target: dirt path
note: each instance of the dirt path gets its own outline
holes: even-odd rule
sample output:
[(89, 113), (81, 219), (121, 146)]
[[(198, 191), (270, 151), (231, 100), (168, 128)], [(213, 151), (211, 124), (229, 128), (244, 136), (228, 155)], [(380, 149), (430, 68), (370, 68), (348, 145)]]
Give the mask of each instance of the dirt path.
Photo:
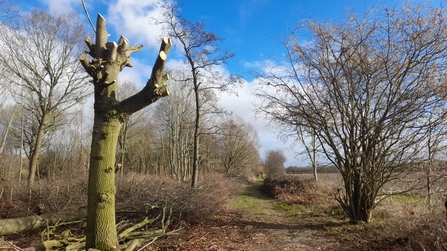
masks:
[(328, 236), (324, 230), (324, 226), (310, 223), (311, 221), (306, 220), (304, 215), (300, 214), (290, 206), (279, 204), (265, 197), (259, 192), (258, 188), (261, 184), (257, 184), (249, 185), (244, 193), (239, 196), (232, 199), (227, 203), (227, 208), (225, 214), (216, 217), (216, 221), (211, 222), (195, 229), (176, 241), (178, 244), (168, 247), (157, 247), (157, 250), (251, 250), (263, 250), (267, 251), (290, 250), (342, 250), (337, 242)]

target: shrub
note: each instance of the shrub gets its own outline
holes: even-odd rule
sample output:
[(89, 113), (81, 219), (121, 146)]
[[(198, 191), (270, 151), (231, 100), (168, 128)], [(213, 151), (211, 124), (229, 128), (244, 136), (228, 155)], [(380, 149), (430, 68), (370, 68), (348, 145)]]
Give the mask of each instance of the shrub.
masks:
[(3, 180), (0, 184), (0, 218), (12, 218), (23, 217), (31, 215), (50, 214), (57, 214), (61, 216), (69, 216), (77, 213), (78, 209), (82, 206), (87, 205), (87, 184), (85, 176), (80, 175), (78, 176), (70, 177), (70, 180), (60, 180), (50, 181), (45, 179), (39, 181), (31, 188), (25, 185), (26, 181), (22, 181), (21, 185), (17, 181)]
[(233, 179), (224, 178), (222, 175), (209, 175), (203, 176), (197, 188), (191, 189), (189, 183), (180, 182), (169, 178), (164, 178), (156, 176), (151, 176), (134, 173), (123, 176), (118, 178), (117, 193), (116, 199), (117, 203), (117, 211), (127, 213), (132, 212), (134, 216), (144, 217), (146, 216), (155, 218), (164, 207), (172, 210), (171, 220), (174, 225), (183, 223), (188, 225), (203, 222), (209, 220), (222, 209), (223, 204), (231, 195), (235, 193), (241, 183)]
[(292, 204), (311, 205), (314, 209), (319, 208), (324, 210), (336, 204), (336, 202), (333, 197), (333, 187), (328, 186), (321, 183), (316, 183), (310, 176), (296, 175), (287, 175), (283, 176), (279, 176), (266, 178), (261, 188), (261, 192), (273, 198), (277, 199), (280, 203)]
[(267, 195), (273, 198), (277, 198), (283, 194), (289, 194), (294, 195), (302, 193), (305, 189), (312, 181), (307, 179), (303, 179), (299, 176), (295, 175), (286, 175), (284, 176), (279, 176), (269, 177), (265, 179), (261, 188), (262, 192)]

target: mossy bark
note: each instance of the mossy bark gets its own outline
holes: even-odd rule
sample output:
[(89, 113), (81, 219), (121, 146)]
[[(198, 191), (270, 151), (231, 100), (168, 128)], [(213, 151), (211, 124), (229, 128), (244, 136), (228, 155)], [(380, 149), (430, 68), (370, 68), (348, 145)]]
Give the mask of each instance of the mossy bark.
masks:
[(118, 76), (123, 67), (131, 67), (130, 60), (130, 53), (139, 51), (142, 45), (130, 47), (127, 38), (120, 37), (118, 44), (111, 42), (107, 42), (108, 33), (107, 33), (105, 20), (102, 16), (98, 15), (96, 31), (96, 45), (88, 37), (85, 41), (90, 50), (88, 54), (92, 57), (90, 61), (85, 53), (80, 56), (80, 60), (87, 72), (93, 79), (95, 100), (94, 101), (94, 122), (92, 136), (88, 187), (88, 201), (86, 247), (102, 250), (119, 249), (115, 217), (115, 195), (116, 191), (115, 180), (115, 165), (116, 149), (120, 130), (125, 119), (133, 113), (149, 105), (164, 96), (168, 95), (169, 91), (165, 83), (168, 79), (167, 75), (163, 73), (167, 55), (171, 47), (171, 41), (165, 37), (162, 41), (160, 50), (152, 71), (151, 77), (140, 92), (122, 101), (117, 100), (117, 92)]
[[(118, 247), (118, 243), (115, 220), (115, 195), (116, 191), (115, 180), (115, 164), (116, 146), (122, 123), (113, 104), (117, 102), (113, 97), (114, 88), (109, 87), (106, 95), (102, 95), (95, 97), (102, 101), (95, 100), (95, 116), (92, 137), (92, 141), (90, 159), (88, 194), (87, 237), (87, 246), (96, 248), (102, 250), (106, 250)], [(111, 76), (116, 74), (108, 74)]]

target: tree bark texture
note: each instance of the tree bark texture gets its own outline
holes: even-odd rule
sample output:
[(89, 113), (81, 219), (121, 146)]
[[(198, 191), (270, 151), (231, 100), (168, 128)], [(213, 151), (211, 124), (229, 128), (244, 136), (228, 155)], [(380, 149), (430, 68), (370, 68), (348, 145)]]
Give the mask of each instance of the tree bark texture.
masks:
[(171, 47), (170, 39), (163, 38), (158, 57), (154, 65), (151, 76), (146, 85), (140, 92), (122, 101), (117, 101), (117, 92), (118, 76), (123, 67), (131, 67), (130, 60), (130, 54), (140, 50), (142, 45), (130, 47), (127, 39), (122, 36), (117, 44), (113, 42), (107, 42), (106, 20), (98, 14), (96, 32), (96, 45), (87, 38), (85, 42), (90, 49), (89, 54), (93, 60), (88, 60), (87, 55), (83, 54), (80, 57), (81, 62), (87, 72), (93, 79), (95, 100), (94, 101), (94, 122), (92, 136), (88, 189), (88, 202), (86, 248), (94, 248), (102, 250), (110, 250), (119, 247), (116, 229), (115, 212), (115, 195), (116, 191), (115, 180), (115, 161), (118, 138), (121, 127), (128, 116), (154, 102), (160, 98), (169, 94), (168, 88), (163, 84), (168, 80), (168, 76), (163, 73), (167, 55)]
[(46, 130), (46, 121), (47, 116), (45, 113), (42, 117), (42, 121), (39, 124), (38, 130), (35, 141), (34, 148), (31, 153), (29, 164), (29, 169), (28, 184), (29, 186), (33, 186), (35, 179), (37, 168), (39, 156)]

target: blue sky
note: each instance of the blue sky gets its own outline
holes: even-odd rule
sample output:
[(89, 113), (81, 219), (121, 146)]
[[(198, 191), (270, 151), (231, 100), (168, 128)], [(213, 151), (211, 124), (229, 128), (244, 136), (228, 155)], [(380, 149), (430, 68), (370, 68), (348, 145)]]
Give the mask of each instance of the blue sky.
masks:
[[(284, 52), (279, 42), (281, 38), (288, 35), (290, 30), (296, 27), (298, 23), (308, 18), (315, 19), (322, 22), (331, 21), (339, 22), (346, 18), (346, 14), (351, 10), (355, 13), (361, 13), (370, 8), (383, 4), (394, 6), (404, 2), (399, 0), (239, 0), (185, 0), (180, 2), (185, 4), (182, 10), (182, 16), (191, 21), (205, 21), (206, 29), (215, 33), (224, 40), (220, 48), (234, 52), (237, 56), (229, 61), (224, 70), (230, 73), (241, 75), (246, 81), (245, 85), (237, 90), (239, 96), (220, 94), (220, 101), (222, 105), (252, 124), (258, 130), (261, 146), (260, 153), (262, 157), (266, 150), (283, 150), (287, 157), (286, 167), (290, 165), (304, 166), (309, 163), (301, 157), (295, 158), (293, 153), (290, 149), (290, 143), (285, 143), (277, 138), (278, 132), (262, 119), (254, 118), (254, 104), (260, 102), (252, 95), (255, 78), (254, 72), (261, 72), (269, 62), (276, 61)], [(90, 15), (95, 23), (97, 13), (101, 13), (107, 21), (108, 30), (111, 35), (109, 40), (117, 41), (120, 35), (127, 37), (133, 46), (141, 43), (145, 46), (142, 51), (132, 54), (134, 67), (125, 69), (119, 78), (131, 80), (143, 86), (149, 76), (152, 65), (159, 46), (159, 40), (163, 35), (161, 30), (157, 27), (149, 24), (150, 18), (159, 15), (160, 11), (155, 7), (158, 0), (115, 0), (101, 1), (85, 0)], [(34, 6), (54, 12), (74, 11), (79, 12), (88, 25), (80, 0), (45, 0), (39, 1), (17, 0), (23, 10), (28, 10)], [(181, 60), (181, 51), (174, 49), (169, 55), (168, 60)]]

